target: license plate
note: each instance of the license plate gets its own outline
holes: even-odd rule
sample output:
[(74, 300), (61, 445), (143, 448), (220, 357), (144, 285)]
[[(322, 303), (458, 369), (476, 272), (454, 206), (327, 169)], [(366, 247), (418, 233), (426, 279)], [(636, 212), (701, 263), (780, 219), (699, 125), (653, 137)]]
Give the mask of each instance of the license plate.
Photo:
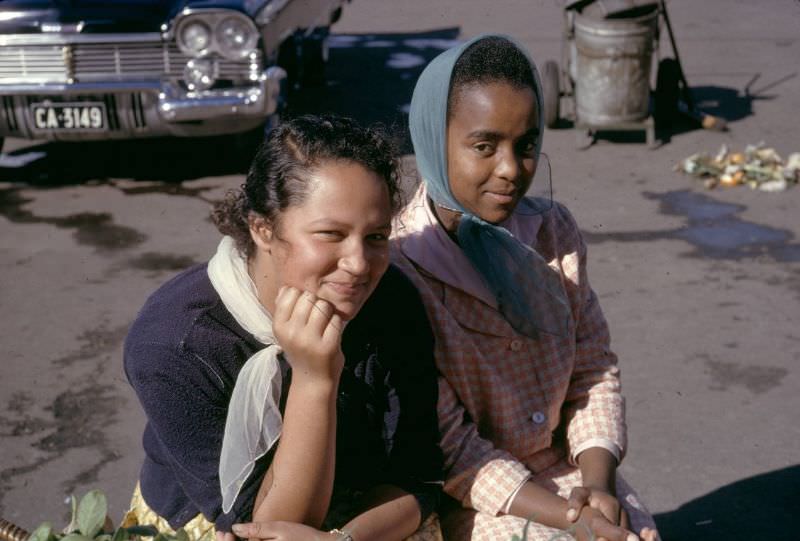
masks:
[(107, 127), (105, 103), (81, 102), (83, 103), (37, 103), (32, 105), (33, 118), (35, 127), (40, 130), (63, 130), (67, 131), (96, 130), (102, 130)]

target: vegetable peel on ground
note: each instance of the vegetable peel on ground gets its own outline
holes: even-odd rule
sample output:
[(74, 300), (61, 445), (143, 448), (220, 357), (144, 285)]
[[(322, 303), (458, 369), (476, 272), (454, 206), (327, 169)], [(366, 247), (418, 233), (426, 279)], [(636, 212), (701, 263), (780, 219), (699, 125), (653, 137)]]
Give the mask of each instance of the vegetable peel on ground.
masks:
[(729, 187), (741, 185), (767, 192), (783, 191), (800, 182), (800, 152), (792, 153), (785, 162), (774, 148), (768, 147), (762, 142), (756, 145), (747, 145), (744, 151), (730, 151), (724, 143), (714, 157), (705, 152), (692, 154), (676, 165), (675, 169), (703, 181), (704, 186), (709, 190), (718, 186)]

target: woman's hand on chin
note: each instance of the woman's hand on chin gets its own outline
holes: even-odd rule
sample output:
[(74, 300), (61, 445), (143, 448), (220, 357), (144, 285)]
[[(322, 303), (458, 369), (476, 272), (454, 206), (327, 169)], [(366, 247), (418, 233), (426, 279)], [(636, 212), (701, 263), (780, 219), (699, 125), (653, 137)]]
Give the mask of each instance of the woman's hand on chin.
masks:
[[(340, 539), (339, 535), (321, 531), (306, 525), (298, 523), (281, 521), (271, 521), (267, 522), (256, 522), (241, 524), (237, 524), (233, 526), (234, 533), (240, 538), (253, 540), (298, 541), (323, 541)], [(220, 533), (217, 533), (217, 541), (234, 541), (227, 538), (230, 534), (224, 534), (224, 538), (220, 540)]]
[(340, 316), (336, 314), (332, 304), (307, 291), (302, 291), (294, 287), (283, 286), (276, 297), (273, 330), (279, 344), (283, 348), (287, 360), (293, 369), (293, 381), (329, 383), (337, 384), (344, 362), (344, 358), (341, 348), (341, 339), (344, 323)]

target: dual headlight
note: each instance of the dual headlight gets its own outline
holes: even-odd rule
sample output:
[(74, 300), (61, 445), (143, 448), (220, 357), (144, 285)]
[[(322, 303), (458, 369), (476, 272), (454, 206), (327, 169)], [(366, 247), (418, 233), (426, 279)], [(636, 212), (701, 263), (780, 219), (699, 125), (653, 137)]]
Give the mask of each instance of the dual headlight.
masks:
[(258, 41), (258, 30), (250, 18), (237, 12), (222, 10), (206, 10), (208, 11), (185, 12), (175, 25), (175, 34), (178, 47), (186, 54), (195, 57), (203, 57), (216, 53), (231, 60), (241, 60), (247, 58), (256, 48)]

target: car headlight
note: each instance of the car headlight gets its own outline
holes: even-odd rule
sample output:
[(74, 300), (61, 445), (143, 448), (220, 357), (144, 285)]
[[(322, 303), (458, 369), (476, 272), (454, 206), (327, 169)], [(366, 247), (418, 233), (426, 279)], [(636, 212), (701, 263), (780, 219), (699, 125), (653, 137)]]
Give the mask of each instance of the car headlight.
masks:
[(255, 28), (247, 21), (238, 17), (228, 17), (220, 22), (217, 26), (215, 31), (216, 39), (221, 54), (229, 58), (240, 59), (245, 57), (252, 51), (256, 44), (257, 40), (257, 36)]
[(245, 14), (229, 9), (191, 9), (187, 8), (175, 19), (174, 33), (170, 32), (166, 37), (173, 37), (182, 53), (188, 57), (199, 58), (220, 56), (233, 61), (244, 61), (257, 51), (260, 35), (255, 23)]
[(184, 25), (180, 29), (178, 37), (178, 43), (180, 47), (191, 53), (198, 54), (208, 48), (211, 42), (212, 35), (210, 29), (205, 23), (198, 21), (191, 21)]
[(214, 85), (216, 81), (215, 74), (215, 64), (211, 59), (205, 58), (193, 59), (188, 61), (184, 70), (184, 79), (189, 90), (194, 91), (199, 91), (206, 90)]

